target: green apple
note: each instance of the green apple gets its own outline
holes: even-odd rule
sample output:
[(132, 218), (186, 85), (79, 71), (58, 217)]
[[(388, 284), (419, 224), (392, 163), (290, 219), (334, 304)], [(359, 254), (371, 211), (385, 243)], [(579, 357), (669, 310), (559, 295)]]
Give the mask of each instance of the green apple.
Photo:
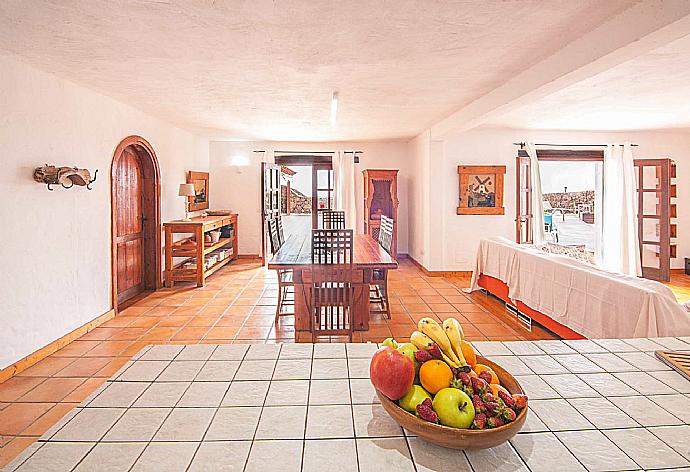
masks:
[(398, 344), (397, 343), (394, 339), (389, 337), (390, 338), (386, 338), (381, 344), (383, 346), (390, 347), (394, 349), (396, 349), (398, 348)]
[(410, 343), (405, 343), (398, 346), (397, 350), (409, 358), (416, 366), (418, 363), (415, 358), (414, 354), (418, 349), (414, 344)]
[(407, 392), (399, 401), (399, 405), (404, 409), (410, 412), (414, 413), (416, 410), (416, 406), (421, 403), (427, 398), (431, 398), (428, 392), (418, 385), (413, 385)]
[(446, 426), (458, 428), (469, 428), (474, 419), (475, 411), (471, 398), (461, 390), (450, 387), (441, 390), (436, 394), (433, 400), (433, 408), (439, 418), (440, 423)]
[(410, 343), (404, 343), (396, 349), (407, 357), (412, 360), (415, 370), (415, 383), (418, 384), (419, 382), (418, 375), (421, 364), (417, 361), (415, 357), (415, 353), (418, 349), (414, 344)]

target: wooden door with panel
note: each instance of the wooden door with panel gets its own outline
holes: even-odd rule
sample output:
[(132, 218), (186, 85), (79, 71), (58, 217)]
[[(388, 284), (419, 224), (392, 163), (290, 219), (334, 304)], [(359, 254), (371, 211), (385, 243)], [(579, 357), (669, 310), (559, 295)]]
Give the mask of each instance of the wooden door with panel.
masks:
[(117, 162), (115, 187), (117, 204), (116, 209), (117, 233), (116, 237), (117, 253), (117, 299), (119, 305), (144, 291), (144, 253), (143, 182), (143, 174), (140, 159), (133, 147), (128, 147), (123, 152), (121, 157)]
[(267, 264), (267, 256), (271, 251), (269, 245), (270, 238), (268, 222), (276, 219), (280, 217), (281, 194), (281, 173), (280, 166), (264, 162), (262, 165), (262, 179), (261, 183), (262, 187), (262, 265)]

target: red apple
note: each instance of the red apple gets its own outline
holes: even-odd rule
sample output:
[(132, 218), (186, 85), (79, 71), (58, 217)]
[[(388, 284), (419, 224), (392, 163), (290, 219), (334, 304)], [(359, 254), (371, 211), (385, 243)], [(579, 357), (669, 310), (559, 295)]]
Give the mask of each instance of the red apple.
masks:
[(370, 375), (371, 381), (374, 387), (392, 400), (396, 401), (403, 397), (411, 387), (413, 383), (415, 375), (414, 363), (408, 357), (391, 347), (382, 347), (376, 351), (372, 358), (370, 365)]

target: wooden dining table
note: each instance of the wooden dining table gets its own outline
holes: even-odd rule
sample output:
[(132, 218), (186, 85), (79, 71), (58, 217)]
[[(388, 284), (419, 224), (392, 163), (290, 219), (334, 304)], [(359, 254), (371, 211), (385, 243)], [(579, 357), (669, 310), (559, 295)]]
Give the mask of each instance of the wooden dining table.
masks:
[[(291, 269), (293, 273), (295, 306), (295, 339), (306, 338), (305, 333), (311, 336), (310, 329), (310, 316), (306, 301), (306, 296), (309, 292), (309, 287), (312, 261), (311, 256), (311, 231), (292, 234), (272, 257), (268, 264), (268, 268), (272, 270), (280, 270)], [(373, 270), (378, 269), (397, 269), (398, 265), (397, 261), (390, 255), (369, 234), (355, 234), (353, 238), (353, 268), (354, 302), (352, 319), (354, 330), (365, 331), (369, 329), (369, 293)]]

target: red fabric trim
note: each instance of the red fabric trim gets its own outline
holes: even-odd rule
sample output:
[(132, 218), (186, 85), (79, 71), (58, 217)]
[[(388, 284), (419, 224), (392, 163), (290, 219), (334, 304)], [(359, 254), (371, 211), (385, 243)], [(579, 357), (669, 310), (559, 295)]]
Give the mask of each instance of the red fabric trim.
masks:
[(508, 286), (500, 280), (480, 273), (478, 285), (505, 302), (516, 306), (519, 311), (532, 318), (532, 320), (538, 323), (564, 339), (572, 340), (581, 339), (588, 339), (566, 326), (554, 320), (550, 317), (529, 307), (522, 302), (510, 300), (508, 296), (509, 290)]

